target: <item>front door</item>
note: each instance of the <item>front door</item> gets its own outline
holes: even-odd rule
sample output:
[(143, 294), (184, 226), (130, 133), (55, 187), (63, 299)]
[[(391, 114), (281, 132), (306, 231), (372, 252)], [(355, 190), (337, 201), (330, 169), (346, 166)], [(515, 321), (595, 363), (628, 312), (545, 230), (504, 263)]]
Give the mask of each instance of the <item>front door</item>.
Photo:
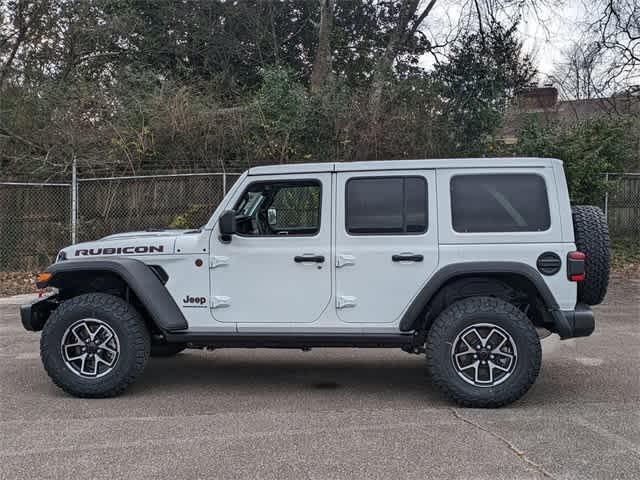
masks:
[(344, 322), (371, 323), (393, 323), (398, 321), (402, 313), (433, 273), (438, 263), (438, 249), (435, 171), (409, 171), (365, 172), (338, 172), (336, 185), (337, 195), (336, 232), (336, 306), (339, 318)]
[(228, 243), (221, 240), (216, 226), (211, 238), (211, 258), (212, 312), (214, 318), (221, 322), (254, 323), (307, 323), (315, 321), (328, 306), (331, 296), (331, 214), (332, 194), (330, 173), (302, 174), (286, 179), (280, 176), (247, 177), (232, 205), (236, 212), (237, 232)]

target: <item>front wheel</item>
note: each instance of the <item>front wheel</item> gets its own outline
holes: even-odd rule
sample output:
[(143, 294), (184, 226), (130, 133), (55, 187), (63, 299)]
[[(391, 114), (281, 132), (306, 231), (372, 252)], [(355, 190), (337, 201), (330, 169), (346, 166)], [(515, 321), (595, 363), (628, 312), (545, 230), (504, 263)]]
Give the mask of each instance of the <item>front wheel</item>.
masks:
[(541, 346), (537, 332), (526, 315), (514, 305), (494, 297), (471, 297), (454, 303), (442, 312), (435, 320), (428, 334), (425, 348), (429, 370), (434, 383), (461, 406), (486, 408), (503, 406), (513, 402), (525, 394), (537, 378), (541, 363)]
[(55, 310), (44, 325), (40, 342), (41, 358), (46, 371), (56, 385), (68, 393), (77, 397), (94, 398), (109, 397), (117, 395), (134, 382), (144, 369), (150, 353), (150, 337), (144, 322), (136, 310), (129, 304), (120, 298), (102, 293), (90, 293), (67, 300)]

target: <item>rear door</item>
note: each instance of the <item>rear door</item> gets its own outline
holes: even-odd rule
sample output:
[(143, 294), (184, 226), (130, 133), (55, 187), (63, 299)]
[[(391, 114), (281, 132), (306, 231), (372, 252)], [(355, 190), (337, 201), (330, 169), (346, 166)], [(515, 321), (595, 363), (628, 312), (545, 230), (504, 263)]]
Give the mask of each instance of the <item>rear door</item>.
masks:
[(438, 239), (437, 232), (435, 172), (431, 170), (423, 171), (403, 171), (357, 172), (341, 172), (337, 174), (336, 250), (336, 306), (339, 319), (344, 322), (367, 323), (391, 323), (399, 321), (400, 316), (433, 273), (438, 263)]

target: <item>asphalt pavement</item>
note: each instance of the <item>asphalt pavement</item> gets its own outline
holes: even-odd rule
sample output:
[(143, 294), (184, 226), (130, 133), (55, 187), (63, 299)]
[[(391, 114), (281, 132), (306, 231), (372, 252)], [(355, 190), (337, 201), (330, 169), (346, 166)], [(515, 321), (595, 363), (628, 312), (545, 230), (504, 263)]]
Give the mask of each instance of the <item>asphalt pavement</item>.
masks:
[(522, 401), (496, 411), (456, 408), (428, 381), (423, 357), (385, 349), (315, 349), (310, 352), (282, 350), (247, 350), (187, 351), (172, 359), (152, 359), (142, 378), (119, 398), (99, 400), (74, 399), (55, 387), (41, 367), (38, 350), (39, 335), (21, 329), (15, 299), (0, 299), (0, 479), (147, 479), (264, 478), (275, 479), (548, 479), (640, 479), (640, 279), (615, 278), (605, 304), (597, 308), (597, 331), (589, 338), (561, 341), (554, 335), (543, 341), (543, 368), (538, 381)]

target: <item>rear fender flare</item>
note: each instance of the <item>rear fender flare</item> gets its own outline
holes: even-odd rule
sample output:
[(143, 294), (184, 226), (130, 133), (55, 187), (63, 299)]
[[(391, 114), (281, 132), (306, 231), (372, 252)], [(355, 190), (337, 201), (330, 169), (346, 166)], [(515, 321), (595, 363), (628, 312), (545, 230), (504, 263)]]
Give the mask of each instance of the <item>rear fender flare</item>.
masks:
[(457, 277), (461, 278), (466, 276), (481, 275), (510, 274), (520, 275), (532, 283), (547, 309), (551, 313), (557, 325), (557, 318), (561, 317), (558, 304), (555, 298), (539, 272), (529, 265), (518, 262), (467, 262), (448, 265), (437, 271), (423, 287), (413, 300), (402, 316), (399, 326), (400, 331), (411, 331), (418, 327), (418, 323), (421, 319), (420, 315), (438, 292), (446, 283)]

